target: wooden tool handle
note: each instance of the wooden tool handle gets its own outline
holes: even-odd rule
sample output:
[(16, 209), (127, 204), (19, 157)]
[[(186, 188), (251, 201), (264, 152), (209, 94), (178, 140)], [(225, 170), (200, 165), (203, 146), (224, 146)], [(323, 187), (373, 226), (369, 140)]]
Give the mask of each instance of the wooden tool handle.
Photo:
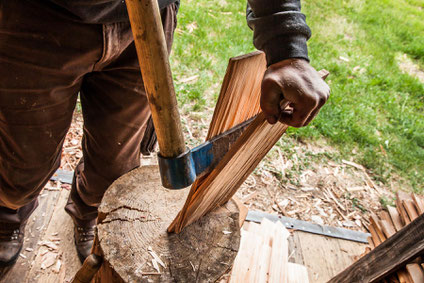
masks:
[(155, 127), (161, 156), (166, 158), (175, 157), (186, 151), (186, 150), (177, 103), (168, 57), (168, 53), (157, 0), (126, 0), (127, 7), (130, 21), (143, 79), (152, 114), (153, 123)]

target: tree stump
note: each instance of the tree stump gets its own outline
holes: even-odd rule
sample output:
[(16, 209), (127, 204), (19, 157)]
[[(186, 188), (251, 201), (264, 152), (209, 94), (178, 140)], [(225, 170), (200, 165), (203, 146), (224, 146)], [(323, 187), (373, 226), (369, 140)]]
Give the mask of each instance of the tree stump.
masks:
[(236, 204), (232, 200), (222, 207), (216, 209), (198, 221), (188, 226), (179, 234), (167, 233), (167, 228), (184, 204), (189, 190), (167, 190), (161, 186), (158, 166), (143, 166), (128, 173), (115, 181), (107, 191), (99, 208), (99, 215), (95, 242), (94, 253), (103, 257), (103, 263), (93, 282), (215, 282), (231, 268), (239, 246), (240, 239), (239, 210)]

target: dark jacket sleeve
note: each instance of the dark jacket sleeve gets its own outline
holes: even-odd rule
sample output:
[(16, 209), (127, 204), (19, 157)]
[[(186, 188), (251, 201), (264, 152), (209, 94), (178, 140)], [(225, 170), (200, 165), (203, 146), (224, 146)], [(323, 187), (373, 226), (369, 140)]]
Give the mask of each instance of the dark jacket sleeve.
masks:
[(247, 22), (249, 27), (254, 31), (253, 42), (256, 48), (265, 52), (268, 66), (285, 59), (294, 58), (302, 58), (309, 61), (306, 42), (311, 37), (311, 32), (305, 21), (305, 15), (300, 12), (301, 8), (300, 0), (248, 0), (247, 13)]

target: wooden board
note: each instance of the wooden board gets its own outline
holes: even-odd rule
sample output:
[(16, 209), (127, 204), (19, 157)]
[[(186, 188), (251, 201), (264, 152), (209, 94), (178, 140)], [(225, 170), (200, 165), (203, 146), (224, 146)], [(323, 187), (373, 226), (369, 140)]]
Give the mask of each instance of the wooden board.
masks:
[[(230, 59), (218, 99), (210, 125), (206, 141), (221, 133), (257, 115), (260, 111), (260, 87), (263, 75), (266, 69), (266, 62), (264, 53), (258, 51)], [(211, 207), (201, 207), (199, 212), (191, 216), (194, 210), (199, 211), (199, 210), (196, 206), (200, 203), (199, 199), (205, 198), (205, 189), (213, 192), (217, 189), (206, 187), (204, 183), (213, 180), (218, 170), (220, 171), (224, 168), (216, 168), (211, 174), (197, 179), (191, 188), (186, 201), (182, 209), (168, 229), (171, 232), (179, 232), (192, 221), (201, 217)], [(227, 160), (234, 159), (230, 151), (226, 156)], [(225, 162), (220, 162), (218, 166), (224, 167)], [(241, 146), (239, 142), (231, 147)], [(190, 214), (192, 219), (186, 219)], [(215, 206), (216, 202), (210, 205)]]
[[(27, 258), (20, 256), (16, 264), (11, 267), (0, 269), (0, 283), (12, 283), (35, 282), (43, 283), (48, 282), (69, 282), (81, 265), (77, 256), (73, 240), (73, 224), (71, 219), (64, 210), (65, 205), (69, 194), (68, 190), (60, 188), (56, 190), (44, 190), (39, 198), (39, 205), (30, 218), (25, 230), (24, 246), (21, 253)], [(56, 241), (57, 247), (56, 254), (60, 254), (61, 266), (58, 273), (53, 271), (55, 265), (41, 270), (41, 265), (43, 258), (42, 252), (46, 247), (38, 245), (39, 242), (52, 240), (53, 239), (60, 239), (60, 241)], [(33, 250), (27, 250), (28, 248)]]
[[(328, 237), (299, 231), (295, 231), (289, 239), (290, 246), (289, 249), (289, 261), (305, 265), (308, 270), (309, 281), (315, 283), (326, 282), (334, 276), (349, 266), (364, 253), (368, 245), (351, 241), (332, 238)], [(296, 247), (294, 250), (292, 246), (293, 243)]]

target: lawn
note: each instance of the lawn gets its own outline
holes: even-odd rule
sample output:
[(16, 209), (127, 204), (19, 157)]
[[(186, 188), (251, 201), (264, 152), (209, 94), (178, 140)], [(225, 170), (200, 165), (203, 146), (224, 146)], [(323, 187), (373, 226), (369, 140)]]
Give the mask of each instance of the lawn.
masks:
[[(408, 0), (388, 1), (380, 0), (368, 1), (356, 0), (348, 1), (310, 0), (302, 2), (302, 9), (313, 32), (309, 45), (311, 64), (317, 69), (325, 68), (331, 72), (328, 81), (332, 91), (331, 98), (310, 127), (290, 130), (288, 137), (305, 141), (324, 139), (341, 152), (339, 158), (350, 159), (365, 166), (375, 179), (384, 183), (394, 177), (403, 180), (407, 186), (418, 192), (424, 192), (424, 84), (411, 74), (424, 67), (424, 0)], [(208, 1), (204, 0), (182, 0), (171, 60), (180, 106), (183, 112), (189, 117), (193, 115), (207, 115), (212, 111), (229, 58), (255, 50), (252, 44), (252, 34), (245, 22), (245, 0)], [(406, 61), (413, 71), (406, 73), (399, 66)], [(282, 149), (287, 150), (287, 142), (280, 142)]]

